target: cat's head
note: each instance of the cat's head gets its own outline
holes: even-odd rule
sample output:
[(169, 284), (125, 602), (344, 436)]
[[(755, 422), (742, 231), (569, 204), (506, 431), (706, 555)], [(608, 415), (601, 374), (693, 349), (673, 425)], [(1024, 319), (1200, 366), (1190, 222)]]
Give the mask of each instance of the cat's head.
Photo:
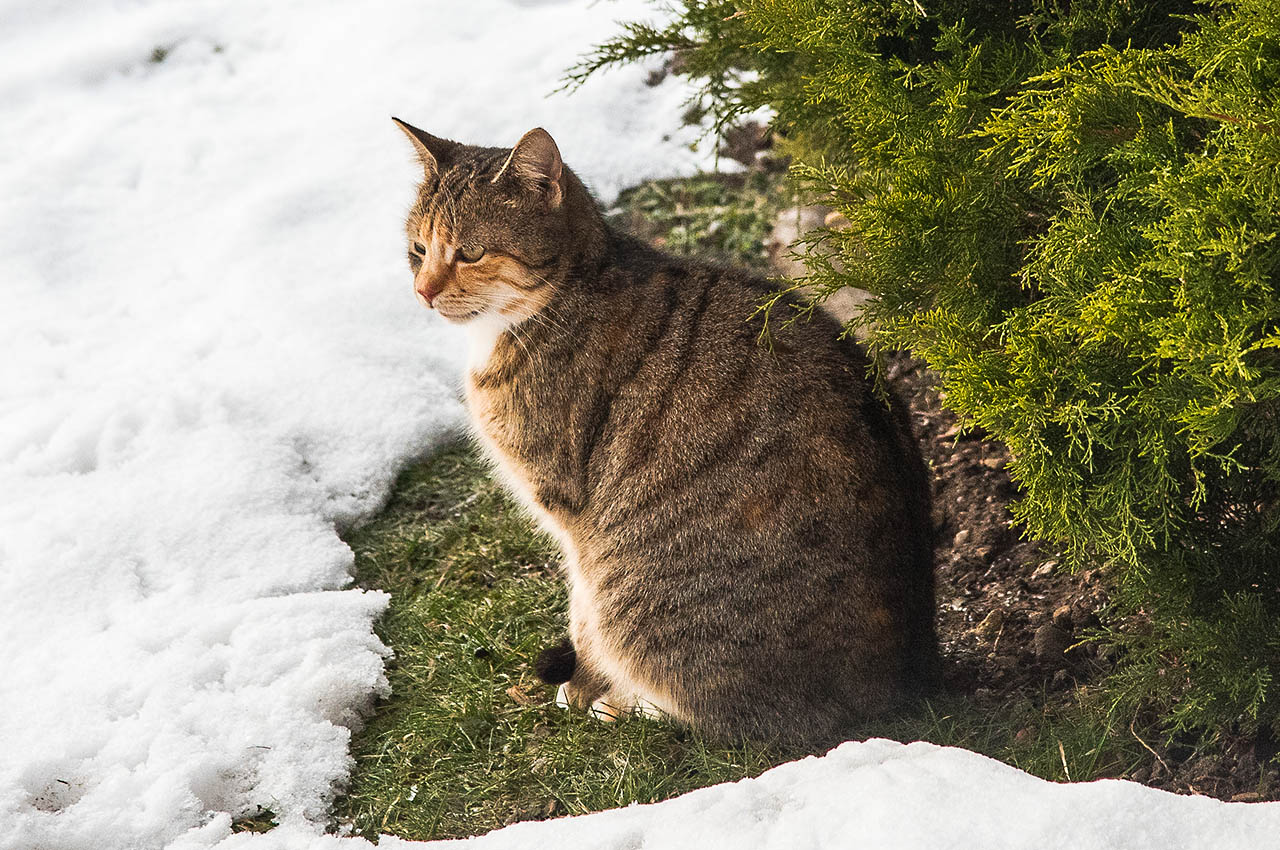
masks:
[(594, 202), (562, 162), (557, 145), (543, 128), (531, 130), (511, 149), (468, 146), (437, 137), (394, 119), (412, 142), (426, 172), (417, 199), (407, 218), (408, 256), (418, 300), (451, 321), (463, 324), (480, 318), (506, 326), (518, 323), (541, 310), (564, 280), (570, 255), (580, 241), (585, 202), (594, 213)]

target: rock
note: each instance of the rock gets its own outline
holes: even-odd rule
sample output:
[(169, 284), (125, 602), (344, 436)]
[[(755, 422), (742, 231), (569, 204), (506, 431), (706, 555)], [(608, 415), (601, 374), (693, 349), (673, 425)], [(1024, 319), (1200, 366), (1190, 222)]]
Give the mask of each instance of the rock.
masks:
[(1024, 727), (1017, 732), (1014, 737), (1015, 743), (1022, 744), (1029, 743), (1034, 736), (1034, 734), (1030, 728)]
[(1052, 619), (1054, 624), (1065, 631), (1070, 632), (1072, 628), (1073, 622), (1072, 610), (1070, 605), (1063, 605), (1054, 610)]
[(1065, 653), (1072, 643), (1071, 634), (1053, 623), (1047, 623), (1040, 626), (1035, 632), (1033, 642), (1036, 657), (1041, 660), (1056, 661), (1062, 661)]
[(1261, 794), (1255, 791), (1248, 791), (1235, 794), (1230, 798), (1231, 802), (1259, 802), (1262, 798)]
[(989, 612), (984, 619), (973, 628), (971, 632), (983, 638), (990, 639), (997, 635), (1003, 627), (1006, 619), (1005, 610), (996, 608)]
[(1151, 775), (1150, 769), (1144, 766), (1140, 766), (1132, 771), (1126, 778), (1134, 782), (1141, 783), (1145, 783), (1150, 779)]
[(794, 243), (812, 231), (822, 226), (830, 207), (801, 205), (780, 211), (775, 219), (772, 231), (765, 244), (773, 268), (784, 276), (796, 277), (807, 274), (807, 269), (803, 263), (790, 256), (791, 248)]
[(963, 529), (957, 532), (953, 540), (953, 545), (956, 547), (964, 546), (970, 540), (971, 532), (969, 529)]
[(1211, 777), (1218, 773), (1221, 766), (1221, 762), (1219, 758), (1215, 756), (1205, 756), (1196, 761), (1191, 767), (1191, 774), (1194, 781), (1202, 781)]
[(1006, 464), (1006, 459), (998, 456), (990, 456), (981, 459), (980, 464), (989, 469), (995, 470), (1002, 469)]
[(1044, 563), (1035, 570), (1032, 574), (1034, 578), (1044, 578), (1053, 574), (1058, 564), (1057, 560), (1049, 560)]
[(834, 210), (825, 216), (824, 222), (824, 226), (830, 229), (837, 230), (844, 230), (850, 227), (851, 223), (844, 214), (837, 210)]

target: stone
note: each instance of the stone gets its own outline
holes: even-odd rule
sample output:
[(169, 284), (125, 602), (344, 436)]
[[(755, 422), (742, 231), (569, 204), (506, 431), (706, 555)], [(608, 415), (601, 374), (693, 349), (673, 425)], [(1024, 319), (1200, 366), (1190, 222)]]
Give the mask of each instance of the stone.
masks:
[(851, 225), (850, 221), (841, 211), (834, 210), (825, 216), (824, 222), (824, 226), (833, 230), (843, 230), (848, 229)]
[(1004, 610), (996, 608), (989, 612), (983, 620), (974, 627), (971, 631), (978, 636), (989, 639), (994, 637), (1003, 628), (1006, 618)]
[(1033, 573), (1033, 578), (1044, 578), (1053, 574), (1058, 564), (1057, 560), (1048, 560), (1036, 569)]
[(1041, 660), (1062, 661), (1065, 653), (1072, 643), (1071, 634), (1053, 623), (1046, 623), (1038, 627), (1034, 635), (1033, 644), (1036, 657)]
[(971, 531), (968, 529), (963, 529), (957, 532), (953, 540), (953, 545), (956, 547), (961, 547), (968, 543), (971, 537)]

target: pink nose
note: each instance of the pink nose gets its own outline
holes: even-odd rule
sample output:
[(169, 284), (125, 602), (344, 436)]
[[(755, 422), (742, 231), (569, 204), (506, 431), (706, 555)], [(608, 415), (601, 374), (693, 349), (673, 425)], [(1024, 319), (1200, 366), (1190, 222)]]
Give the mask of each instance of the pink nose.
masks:
[(425, 299), (429, 307), (433, 307), (434, 300), (438, 297), (445, 287), (445, 281), (437, 276), (436, 278), (420, 278), (415, 281), (415, 291)]

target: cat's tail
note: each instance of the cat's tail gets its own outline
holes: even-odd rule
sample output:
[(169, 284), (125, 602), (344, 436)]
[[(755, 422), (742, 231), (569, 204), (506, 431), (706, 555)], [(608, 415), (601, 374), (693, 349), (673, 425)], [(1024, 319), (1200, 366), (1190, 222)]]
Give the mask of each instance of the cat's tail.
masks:
[(576, 653), (570, 639), (566, 637), (554, 646), (543, 650), (537, 658), (534, 665), (536, 674), (543, 682), (554, 685), (562, 684), (569, 681), (572, 677), (576, 667)]

